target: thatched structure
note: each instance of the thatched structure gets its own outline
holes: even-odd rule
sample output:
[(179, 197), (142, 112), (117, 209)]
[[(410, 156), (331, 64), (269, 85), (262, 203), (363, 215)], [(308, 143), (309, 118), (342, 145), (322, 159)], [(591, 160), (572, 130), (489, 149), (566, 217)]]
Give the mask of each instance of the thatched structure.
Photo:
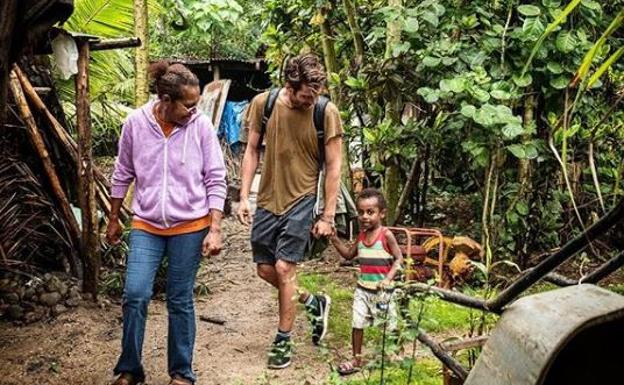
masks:
[(6, 114), (8, 79), (12, 64), (23, 54), (32, 54), (45, 39), (49, 29), (57, 23), (66, 21), (73, 11), (73, 0), (2, 0), (0, 4), (0, 123), (4, 122)]
[[(0, 122), (0, 139), (2, 146), (0, 153), (0, 198), (3, 202), (0, 226), (0, 268), (7, 270), (18, 264), (23, 269), (51, 269), (62, 266), (65, 271), (82, 280), (84, 290), (96, 296), (101, 255), (100, 238), (102, 221), (98, 221), (98, 211), (107, 217), (111, 209), (109, 193), (110, 186), (103, 174), (92, 163), (90, 108), (88, 88), (90, 51), (130, 47), (140, 45), (140, 40), (133, 38), (102, 41), (94, 36), (74, 35), (51, 26), (67, 19), (73, 10), (73, 0), (32, 0), (22, 1), (8, 0), (0, 4), (0, 49), (3, 53), (1, 66), (0, 88), (3, 92), (0, 107), (4, 113)], [(47, 57), (34, 55), (38, 53), (50, 53), (49, 40), (51, 36), (59, 33), (69, 34), (75, 41), (79, 51), (76, 90), (77, 130), (75, 137), (66, 130), (67, 124), (52, 81)], [(129, 212), (125, 207), (121, 213), (123, 219), (128, 217)]]

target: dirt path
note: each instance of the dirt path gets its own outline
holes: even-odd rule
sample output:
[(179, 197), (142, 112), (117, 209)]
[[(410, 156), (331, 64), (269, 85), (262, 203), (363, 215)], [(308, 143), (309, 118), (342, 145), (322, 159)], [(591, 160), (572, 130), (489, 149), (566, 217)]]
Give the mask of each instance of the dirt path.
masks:
[[(198, 280), (210, 287), (210, 293), (197, 299), (196, 306), (197, 315), (219, 317), (227, 321), (223, 326), (198, 320), (194, 362), (199, 384), (224, 385), (259, 385), (322, 384), (329, 374), (329, 368), (316, 348), (312, 347), (304, 314), (299, 314), (294, 332), (296, 354), (291, 367), (281, 371), (267, 371), (266, 366), (266, 351), (275, 333), (277, 318), (276, 294), (268, 285), (256, 277), (246, 233), (240, 226), (228, 220), (224, 224), (227, 239), (225, 252), (205, 265)], [(0, 324), (0, 385), (32, 384), (90, 384), (105, 385), (113, 379), (112, 370), (120, 350), (121, 330), (121, 306), (114, 303), (100, 306), (80, 307), (62, 315), (50, 322), (18, 327), (6, 323)], [(164, 302), (155, 300), (150, 306), (144, 345), (144, 364), (147, 374), (146, 385), (167, 385), (166, 358), (167, 314)]]

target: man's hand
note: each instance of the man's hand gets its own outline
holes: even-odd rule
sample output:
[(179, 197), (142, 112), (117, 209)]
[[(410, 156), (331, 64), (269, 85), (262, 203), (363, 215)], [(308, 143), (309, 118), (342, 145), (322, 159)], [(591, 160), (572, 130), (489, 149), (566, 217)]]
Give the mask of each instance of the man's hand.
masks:
[(220, 229), (211, 228), (208, 233), (205, 237), (202, 244), (202, 256), (206, 257), (218, 255), (223, 248), (222, 234)]
[(121, 243), (122, 227), (121, 223), (120, 223), (119, 219), (115, 218), (109, 218), (109, 220), (106, 231), (106, 239), (109, 244), (113, 245), (117, 245)]
[(315, 238), (319, 239), (325, 237), (329, 237), (335, 234), (335, 228), (334, 224), (321, 218), (314, 225), (312, 230), (312, 234)]
[(237, 216), (240, 222), (248, 227), (251, 223), (251, 215), (250, 210), (249, 203), (248, 199), (245, 199), (241, 198), (239, 204), (237, 212)]

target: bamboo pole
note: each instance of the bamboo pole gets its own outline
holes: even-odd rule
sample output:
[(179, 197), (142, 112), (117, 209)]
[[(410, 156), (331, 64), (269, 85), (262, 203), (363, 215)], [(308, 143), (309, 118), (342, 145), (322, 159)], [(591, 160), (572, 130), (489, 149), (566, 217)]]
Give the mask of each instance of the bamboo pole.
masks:
[(45, 104), (41, 99), (23, 71), (15, 63), (13, 70), (20, 82), (22, 88), (25, 94), (38, 112), (43, 115), (50, 125), (57, 140), (59, 140), (74, 162), (77, 162), (78, 156), (75, 143), (72, 144), (71, 138), (65, 129), (48, 109)]
[(78, 174), (79, 202), (82, 212), (82, 240), (81, 249), (85, 262), (85, 271), (83, 283), (83, 290), (92, 294), (96, 299), (100, 265), (101, 261), (98, 238), (97, 216), (94, 173), (93, 172), (91, 123), (90, 114), (89, 87), (89, 70), (90, 50), (88, 41), (79, 39), (77, 42), (79, 54), (78, 61), (78, 73), (75, 79), (76, 89), (76, 100), (78, 143)]
[[(60, 180), (57, 174), (53, 163), (45, 146), (44, 140), (39, 132), (16, 73), (13, 71), (10, 72), (10, 87), (12, 92), (21, 118), (26, 125), (29, 138), (42, 162), (46, 174), (49, 180), (51, 186), (52, 192), (59, 203), (62, 214), (68, 226), (73, 241), (75, 245), (79, 245), (81, 236), (79, 227), (76, 219), (71, 209), (69, 201), (61, 186)], [(72, 253), (69, 260), (73, 275), (82, 278), (82, 272), (77, 261), (76, 255)]]
[[(16, 64), (13, 68), (20, 82), (24, 92), (37, 111), (45, 117), (52, 129), (54, 135), (64, 148), (78, 167), (78, 157), (77, 144), (67, 131), (50, 111), (37, 93), (27, 77)], [(110, 206), (110, 197), (108, 192), (110, 189), (110, 184), (107, 179), (98, 168), (94, 166), (93, 169), (97, 183), (96, 188), (100, 191), (97, 195), (100, 206), (105, 210), (107, 206)], [(123, 205), (120, 214), (120, 218), (124, 223), (130, 218), (130, 210)]]

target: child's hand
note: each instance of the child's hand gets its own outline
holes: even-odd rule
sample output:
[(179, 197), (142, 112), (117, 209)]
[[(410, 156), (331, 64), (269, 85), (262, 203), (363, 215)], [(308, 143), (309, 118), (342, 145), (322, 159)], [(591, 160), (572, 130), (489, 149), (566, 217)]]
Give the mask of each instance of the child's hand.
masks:
[(378, 287), (380, 290), (384, 290), (390, 288), (392, 284), (392, 282), (390, 279), (386, 278), (385, 279), (378, 283)]

